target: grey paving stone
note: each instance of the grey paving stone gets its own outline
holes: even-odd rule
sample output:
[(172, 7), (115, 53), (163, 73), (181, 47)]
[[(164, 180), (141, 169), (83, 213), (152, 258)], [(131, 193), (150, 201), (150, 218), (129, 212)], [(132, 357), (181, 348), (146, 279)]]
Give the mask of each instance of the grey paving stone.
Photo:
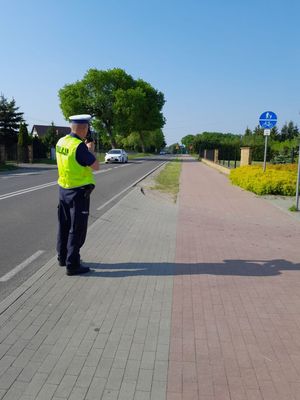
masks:
[[(4, 355), (7, 355), (7, 353), (12, 346), (8, 344), (0, 343), (0, 361)], [(11, 356), (15, 357), (18, 355), (16, 354), (11, 354)]]
[(33, 356), (35, 352), (33, 350), (25, 349), (19, 354), (19, 355), (16, 359), (13, 364), (13, 366), (23, 368), (26, 366)]
[(161, 361), (167, 361), (169, 358), (169, 344), (158, 344), (156, 352), (156, 360)]
[(76, 382), (76, 386), (80, 387), (84, 387), (88, 388), (92, 380), (95, 373), (96, 369), (95, 367), (85, 367), (87, 366), (83, 367), (78, 378)]
[(49, 374), (57, 363), (59, 359), (59, 357), (57, 354), (56, 356), (49, 354), (44, 360), (40, 367), (39, 366), (38, 372), (42, 373), (46, 373)]
[(17, 378), (20, 373), (22, 369), (20, 368), (14, 367), (12, 366), (3, 373), (0, 378), (0, 389), (9, 389), (10, 387)]
[(37, 373), (36, 373), (31, 381), (26, 388), (24, 395), (36, 397), (39, 391), (40, 391), (44, 384), (47, 378), (47, 374)]
[(154, 381), (165, 382), (167, 381), (168, 365), (169, 364), (168, 361), (161, 361), (157, 360), (155, 361), (153, 379)]
[[(10, 349), (6, 352), (6, 356), (7, 355), (15, 357), (18, 357), (20, 354), (28, 344), (30, 342), (27, 340), (20, 339), (12, 346), (7, 345), (7, 347)], [(5, 346), (3, 343), (2, 345)], [(0, 348), (1, 351), (1, 346)]]
[(144, 351), (142, 355), (141, 363), (140, 367), (142, 368), (140, 369), (149, 369), (153, 370), (154, 369), (155, 357), (156, 353), (154, 352), (148, 351)]
[(61, 381), (73, 358), (75, 352), (75, 348), (74, 350), (64, 352), (63, 354), (59, 359), (59, 360), (54, 367), (51, 372), (47, 380), (47, 383), (50, 383), (58, 385)]
[(166, 399), (166, 395), (167, 383), (166, 381), (162, 382), (163, 381), (153, 381), (151, 391), (151, 400), (164, 400)]
[(86, 366), (97, 367), (101, 358), (103, 351), (103, 349), (93, 348), (90, 351), (90, 352), (86, 358), (85, 365)]
[(117, 369), (111, 368), (108, 378), (107, 377), (106, 389), (114, 389), (118, 390), (120, 389), (124, 373), (124, 369)]
[(123, 380), (122, 383), (119, 394), (118, 400), (133, 400), (136, 386), (136, 382), (135, 381), (131, 381)]
[(33, 377), (38, 370), (41, 366), (41, 363), (32, 362), (30, 361), (22, 370), (18, 377), (18, 381), (25, 382), (30, 382)]
[(101, 400), (116, 400), (118, 399), (119, 391), (111, 390), (105, 390), (104, 392)]
[(142, 343), (133, 343), (130, 350), (129, 357), (130, 360), (141, 360), (142, 358), (143, 353), (144, 349), (144, 344)]
[(110, 371), (111, 368), (114, 361), (114, 359), (112, 358), (104, 358), (102, 357), (95, 372), (95, 376), (97, 377), (108, 378)]
[(101, 397), (104, 391), (106, 383), (106, 379), (104, 378), (94, 377), (91, 383), (85, 398), (87, 400), (96, 400), (101, 399)]
[(142, 391), (136, 391), (134, 396), (134, 400), (150, 400), (150, 392)]
[(0, 376), (12, 365), (16, 358), (17, 357), (7, 356), (6, 355), (2, 357), (0, 361)]
[(66, 371), (66, 374), (71, 375), (79, 375), (82, 368), (86, 361), (86, 357), (82, 356), (75, 356), (72, 360), (69, 366)]
[(10, 387), (7, 391), (6, 394), (3, 390), (3, 397), (0, 396), (1, 399), (2, 397), (5, 400), (18, 400), (23, 394), (26, 387), (26, 383), (15, 381)]
[(146, 370), (140, 369), (139, 372), (136, 389), (140, 391), (150, 391), (151, 389), (152, 382), (153, 372), (152, 370)]
[(59, 397), (63, 397), (68, 398), (74, 386), (77, 379), (77, 376), (68, 375), (64, 375), (58, 387), (56, 386), (55, 396)]
[(46, 383), (47, 384), (44, 384), (37, 396), (36, 399), (37, 400), (49, 400), (53, 399), (53, 395), (55, 392), (57, 388), (57, 385), (54, 385)]
[(140, 367), (140, 360), (128, 360), (126, 366), (124, 373), (124, 379), (127, 380), (137, 381), (139, 373)]
[(72, 391), (70, 396), (68, 400), (85, 400), (86, 393), (88, 389), (88, 388), (77, 387), (75, 386)]

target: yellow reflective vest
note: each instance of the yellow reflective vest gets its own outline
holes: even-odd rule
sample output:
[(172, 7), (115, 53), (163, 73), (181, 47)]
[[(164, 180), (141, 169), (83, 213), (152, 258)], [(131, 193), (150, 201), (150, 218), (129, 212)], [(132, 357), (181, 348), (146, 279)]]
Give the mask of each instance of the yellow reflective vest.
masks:
[(79, 164), (76, 160), (76, 148), (83, 142), (78, 138), (67, 135), (57, 141), (56, 150), (56, 154), (58, 170), (59, 176), (58, 183), (62, 188), (69, 189), (87, 185), (91, 184), (95, 184), (95, 180), (92, 172), (92, 168), (88, 166), (83, 166)]

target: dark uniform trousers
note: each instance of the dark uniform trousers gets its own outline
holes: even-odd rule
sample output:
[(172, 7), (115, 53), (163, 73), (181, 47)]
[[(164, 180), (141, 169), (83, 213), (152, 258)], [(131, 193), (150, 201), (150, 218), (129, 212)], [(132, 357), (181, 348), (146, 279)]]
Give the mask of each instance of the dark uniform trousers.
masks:
[(77, 269), (80, 265), (80, 249), (83, 245), (85, 241), (87, 232), (91, 190), (89, 186), (85, 186), (80, 188), (70, 189), (64, 189), (60, 187), (59, 194), (58, 217), (59, 223), (57, 241), (57, 251), (60, 262), (65, 263), (67, 268), (72, 269)]

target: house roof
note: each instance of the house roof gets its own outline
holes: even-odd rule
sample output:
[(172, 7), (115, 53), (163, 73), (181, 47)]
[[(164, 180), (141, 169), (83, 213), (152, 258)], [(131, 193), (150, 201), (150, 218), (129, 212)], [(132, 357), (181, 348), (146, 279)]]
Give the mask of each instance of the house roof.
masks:
[[(35, 133), (38, 137), (42, 137), (45, 136), (48, 129), (51, 128), (51, 125), (33, 125), (31, 132), (31, 134)], [(60, 135), (66, 135), (70, 133), (71, 132), (71, 128), (70, 127), (56, 126), (55, 127), (56, 131), (57, 129), (57, 134)]]

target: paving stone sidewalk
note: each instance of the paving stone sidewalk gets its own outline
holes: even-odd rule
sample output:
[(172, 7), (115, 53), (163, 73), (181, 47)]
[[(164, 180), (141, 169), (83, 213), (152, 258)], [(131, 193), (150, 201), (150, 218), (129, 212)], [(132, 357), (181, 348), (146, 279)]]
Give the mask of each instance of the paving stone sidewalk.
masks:
[(173, 278), (178, 206), (171, 202), (152, 195), (150, 190), (145, 190), (146, 196), (137, 187), (92, 225), (88, 233), (87, 241), (81, 254), (93, 270), (88, 276), (66, 277), (64, 268), (58, 267), (54, 258), (27, 282), (12, 296), (0, 305), (0, 364), (0, 400), (42, 400), (53, 399), (90, 400), (135, 399), (166, 399), (167, 373), (171, 319)]
[(300, 399), (300, 292), (299, 251), (300, 223), (266, 201), (229, 184), (228, 177), (188, 157), (183, 160), (179, 201), (175, 204), (145, 188), (145, 195), (137, 187), (91, 226), (82, 255), (94, 271), (86, 276), (67, 277), (63, 268), (58, 267), (54, 258), (0, 305), (0, 399), (27, 400), (198, 400), (293, 400)]
[(188, 161), (184, 163), (181, 178), (176, 253), (176, 269), (173, 286), (172, 324), (168, 376), (168, 400), (189, 399), (214, 400), (289, 400), (300, 399), (300, 271), (299, 256), (300, 226), (299, 221), (263, 199), (230, 185), (227, 177), (205, 165)]

